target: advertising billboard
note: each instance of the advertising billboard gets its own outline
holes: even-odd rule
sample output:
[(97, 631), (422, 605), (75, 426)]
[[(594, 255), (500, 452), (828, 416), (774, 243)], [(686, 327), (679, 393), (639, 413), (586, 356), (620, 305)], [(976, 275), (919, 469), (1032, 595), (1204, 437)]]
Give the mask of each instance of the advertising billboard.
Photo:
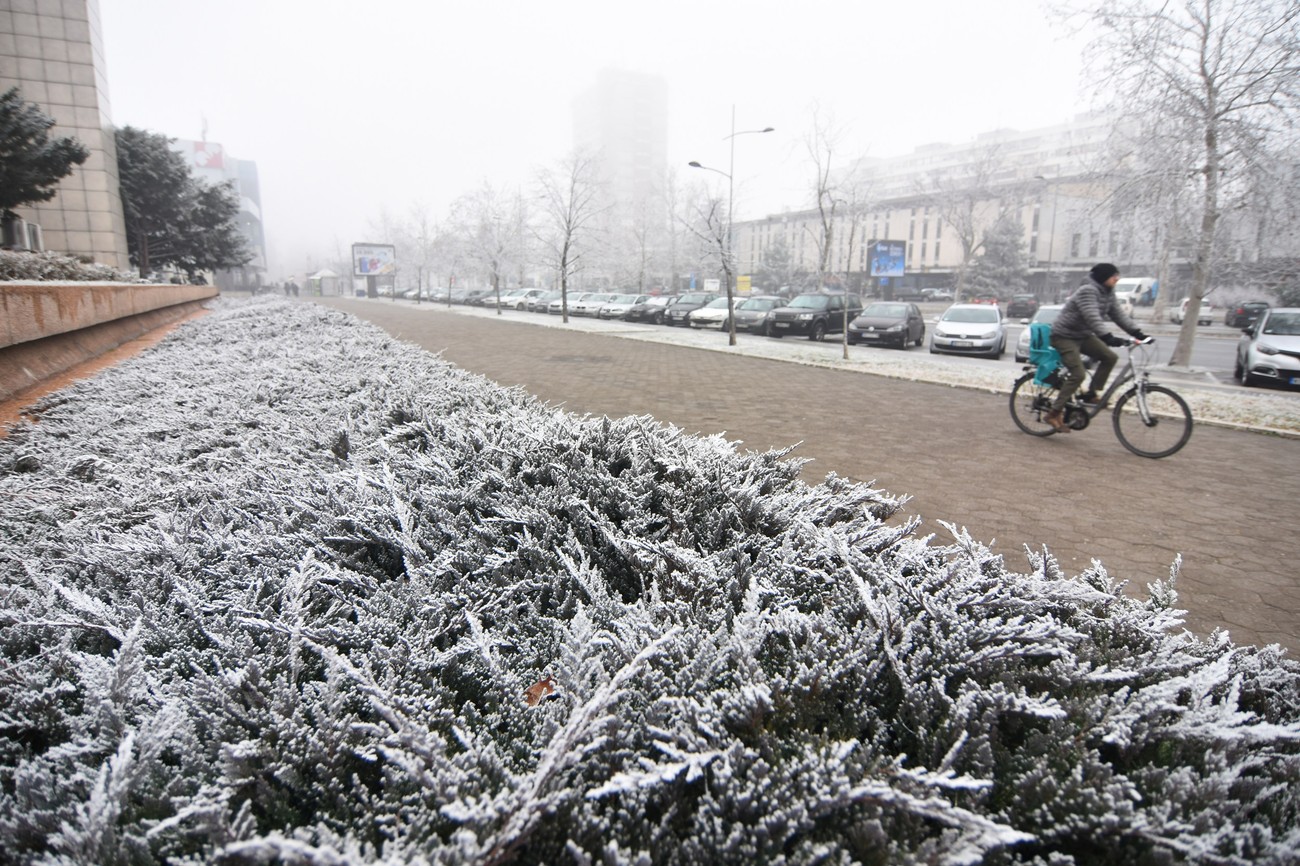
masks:
[(875, 277), (900, 277), (904, 276), (906, 241), (882, 240), (875, 240), (870, 242), (869, 249), (869, 275)]
[(396, 269), (395, 247), (391, 245), (354, 243), (352, 246), (353, 276), (364, 277), (395, 273)]

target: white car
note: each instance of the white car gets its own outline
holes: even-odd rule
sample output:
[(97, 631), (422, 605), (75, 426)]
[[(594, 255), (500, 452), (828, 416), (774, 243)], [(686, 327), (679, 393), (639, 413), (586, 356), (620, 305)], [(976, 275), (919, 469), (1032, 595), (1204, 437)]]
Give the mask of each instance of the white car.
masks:
[[(1208, 325), (1212, 324), (1214, 313), (1214, 308), (1208, 300), (1202, 299), (1197, 319), (1197, 325)], [(1175, 324), (1182, 324), (1186, 316), (1186, 312), (1191, 298), (1184, 298), (1178, 308), (1170, 312), (1170, 321)]]
[(1248, 328), (1238, 343), (1234, 376), (1248, 386), (1264, 382), (1271, 382), (1300, 388), (1300, 307), (1270, 309), (1263, 313), (1255, 324)]
[(580, 316), (596, 316), (601, 306), (617, 296), (613, 293), (589, 293), (576, 302), (571, 302), (569, 306), (569, 315)]
[(618, 294), (608, 301), (601, 305), (597, 313), (599, 319), (610, 319), (621, 318), (633, 306), (645, 302), (649, 299), (649, 295), (627, 294)]
[(1006, 341), (1005, 323), (1000, 308), (992, 304), (954, 304), (945, 311), (935, 324), (930, 343), (930, 353), (975, 354), (995, 359), (1003, 357)]
[[(563, 303), (564, 299), (561, 294), (557, 294), (547, 307), (548, 314), (554, 315), (558, 315), (562, 313)], [(580, 300), (588, 297), (595, 293), (587, 292), (568, 292), (567, 297), (567, 301), (569, 312), (572, 312), (573, 305)]]
[[(724, 295), (697, 309), (690, 312), (687, 318), (688, 324), (693, 328), (707, 328), (723, 330), (727, 330), (726, 326), (730, 318), (728, 300)], [(733, 304), (738, 300), (733, 296)]]

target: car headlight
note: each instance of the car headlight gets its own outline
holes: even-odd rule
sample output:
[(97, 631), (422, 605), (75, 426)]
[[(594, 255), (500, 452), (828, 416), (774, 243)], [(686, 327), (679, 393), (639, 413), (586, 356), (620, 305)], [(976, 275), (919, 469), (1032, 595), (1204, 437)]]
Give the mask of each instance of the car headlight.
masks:
[(886, 330), (891, 332), (900, 331), (904, 329), (904, 324), (901, 323), (890, 326)]
[(810, 313), (799, 313), (796, 318), (801, 321), (806, 321), (812, 319), (814, 314)]
[(1255, 346), (1257, 351), (1265, 355), (1274, 355), (1279, 354), (1280, 350), (1266, 343), (1259, 343)]
[(993, 330), (985, 333), (980, 336), (979, 339), (994, 339), (997, 335), (997, 331)]

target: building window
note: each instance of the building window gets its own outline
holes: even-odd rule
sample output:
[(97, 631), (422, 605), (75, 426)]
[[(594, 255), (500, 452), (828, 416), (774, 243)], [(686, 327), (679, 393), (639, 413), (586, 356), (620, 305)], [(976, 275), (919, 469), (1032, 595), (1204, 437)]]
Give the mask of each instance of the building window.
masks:
[(1079, 233), (1072, 234), (1070, 253), (1071, 257), (1075, 258), (1079, 257), (1082, 239), (1082, 235)]
[(1096, 233), (1093, 233), (1090, 238), (1089, 253), (1090, 257), (1095, 258), (1099, 255), (1100, 239), (1100, 235)]

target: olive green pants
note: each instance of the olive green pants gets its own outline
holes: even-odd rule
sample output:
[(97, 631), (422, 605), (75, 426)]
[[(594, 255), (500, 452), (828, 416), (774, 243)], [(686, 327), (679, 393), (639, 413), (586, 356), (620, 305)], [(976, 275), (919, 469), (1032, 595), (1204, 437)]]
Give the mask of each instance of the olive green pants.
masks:
[(1090, 389), (1102, 393), (1110, 374), (1118, 361), (1118, 356), (1096, 334), (1080, 340), (1051, 336), (1051, 345), (1059, 351), (1068, 373), (1052, 406), (1053, 410), (1061, 409), (1068, 403), (1088, 376), (1082, 356), (1086, 355), (1098, 361), (1092, 377)]

